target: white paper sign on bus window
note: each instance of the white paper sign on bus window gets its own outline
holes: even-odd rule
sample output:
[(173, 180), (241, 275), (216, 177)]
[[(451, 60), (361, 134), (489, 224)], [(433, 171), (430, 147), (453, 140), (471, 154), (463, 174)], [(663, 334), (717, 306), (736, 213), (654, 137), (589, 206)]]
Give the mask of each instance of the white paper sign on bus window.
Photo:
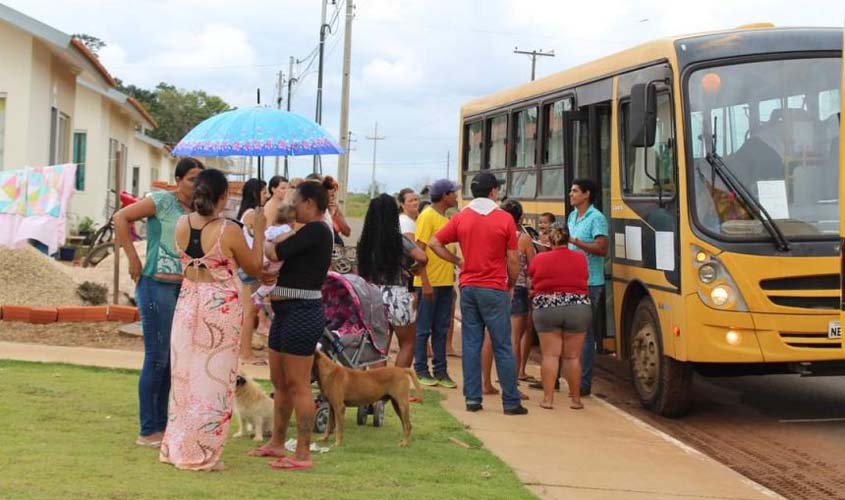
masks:
[(785, 180), (768, 180), (757, 182), (758, 196), (759, 201), (773, 219), (789, 219), (789, 210), (787, 198), (786, 185)]

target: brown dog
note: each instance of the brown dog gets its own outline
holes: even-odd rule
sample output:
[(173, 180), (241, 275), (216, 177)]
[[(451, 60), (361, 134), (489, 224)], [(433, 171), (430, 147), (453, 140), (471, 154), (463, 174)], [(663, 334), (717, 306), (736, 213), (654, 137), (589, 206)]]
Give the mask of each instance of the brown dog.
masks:
[(411, 428), (409, 405), (410, 384), (409, 377), (414, 384), (416, 393), (422, 403), (423, 392), (415, 372), (411, 369), (392, 367), (377, 368), (365, 371), (353, 370), (337, 364), (322, 352), (317, 351), (315, 358), (315, 367), (320, 390), (331, 406), (329, 422), (323, 439), (327, 440), (336, 424), (335, 446), (342, 445), (343, 436), (345, 406), (362, 406), (372, 404), (380, 400), (390, 400), (402, 423), (403, 433), (399, 445), (403, 447), (408, 445)]

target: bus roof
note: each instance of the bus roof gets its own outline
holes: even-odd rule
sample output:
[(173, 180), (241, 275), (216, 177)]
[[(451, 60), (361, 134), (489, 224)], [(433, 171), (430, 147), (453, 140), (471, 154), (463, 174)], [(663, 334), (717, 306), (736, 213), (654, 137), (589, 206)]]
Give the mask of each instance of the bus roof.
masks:
[[(729, 48), (725, 46), (737, 44), (718, 44), (713, 42), (735, 39), (731, 35), (737, 35), (766, 33), (768, 38), (776, 37), (781, 38), (787, 33), (797, 36), (804, 35), (809, 32), (822, 33), (839, 37), (839, 46), (830, 48), (841, 50), (842, 28), (775, 28), (765, 24), (762, 28), (757, 25), (750, 25), (735, 29), (668, 37), (647, 42), (623, 51), (564, 70), (534, 81), (502, 90), (470, 101), (461, 107), (461, 116), (472, 116), (519, 101), (551, 93), (599, 79), (646, 64), (662, 60), (674, 61), (678, 44), (687, 44), (702, 50), (723, 53)], [(692, 58), (686, 57), (684, 62), (692, 62)]]

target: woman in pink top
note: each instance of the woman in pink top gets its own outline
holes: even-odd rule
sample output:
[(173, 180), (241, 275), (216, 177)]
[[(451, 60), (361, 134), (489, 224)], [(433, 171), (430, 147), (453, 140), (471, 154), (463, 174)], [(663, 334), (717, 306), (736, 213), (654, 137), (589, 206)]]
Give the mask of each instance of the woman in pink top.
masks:
[(553, 250), (538, 254), (528, 266), (533, 289), (532, 307), (534, 324), (539, 335), (542, 355), (541, 375), (544, 394), (544, 398), (540, 406), (547, 409), (553, 409), (554, 388), (559, 362), (563, 362), (565, 379), (569, 387), (572, 409), (583, 409), (579, 393), (581, 375), (580, 356), (587, 329), (593, 319), (588, 292), (588, 270), (586, 258), (582, 253), (569, 250), (567, 246), (570, 236), (565, 222), (558, 222), (551, 225), (548, 236)]

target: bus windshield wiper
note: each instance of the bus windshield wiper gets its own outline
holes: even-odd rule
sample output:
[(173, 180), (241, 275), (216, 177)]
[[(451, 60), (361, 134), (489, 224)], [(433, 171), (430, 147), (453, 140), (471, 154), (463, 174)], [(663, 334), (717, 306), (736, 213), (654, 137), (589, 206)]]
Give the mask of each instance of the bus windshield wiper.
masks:
[(719, 155), (714, 150), (706, 153), (706, 160), (730, 190), (737, 194), (746, 206), (749, 207), (756, 217), (761, 221), (763, 225), (772, 237), (778, 250), (785, 252), (790, 251), (789, 242), (768, 212), (762, 205), (747, 189), (744, 185), (727, 166)]

